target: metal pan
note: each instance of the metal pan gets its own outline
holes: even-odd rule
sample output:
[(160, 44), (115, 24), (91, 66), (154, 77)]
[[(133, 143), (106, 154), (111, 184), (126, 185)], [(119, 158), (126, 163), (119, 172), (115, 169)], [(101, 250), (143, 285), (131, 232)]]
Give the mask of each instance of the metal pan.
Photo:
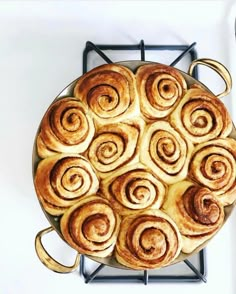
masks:
[[(36, 252), (39, 258), (43, 264), (50, 269), (56, 272), (63, 273), (67, 273), (71, 272), (77, 268), (79, 264), (80, 258), (80, 254), (78, 253), (75, 261), (72, 266), (67, 266), (63, 265), (57, 261), (49, 254), (45, 248), (42, 243), (42, 239), (43, 235), (47, 234), (53, 231), (56, 231), (60, 237), (64, 240), (60, 230), (60, 217), (51, 215), (45, 211), (41, 204), (42, 209), (46, 216), (51, 226), (41, 231), (36, 235), (35, 242), (35, 246)], [(208, 91), (211, 92), (206, 86), (194, 78), (192, 77), (193, 69), (198, 65), (203, 65), (208, 67), (217, 72), (221, 76), (225, 83), (225, 89), (221, 94), (216, 95), (219, 99), (229, 94), (232, 86), (232, 82), (230, 74), (226, 68), (220, 63), (214, 60), (210, 59), (197, 59), (192, 62), (187, 73), (180, 71), (184, 77), (188, 85), (188, 89), (192, 84), (198, 85), (204, 88)], [(114, 257), (98, 258), (93, 257), (89, 256), (91, 259), (103, 264), (113, 267), (130, 270), (128, 268), (118, 263)], [(150, 63), (146, 61), (133, 61), (126, 61), (116, 63), (127, 67), (134, 72), (142, 65)], [(35, 138), (33, 149), (32, 163), (33, 179), (35, 176), (36, 169), (40, 159), (36, 150), (36, 140), (39, 130), (38, 128)], [(75, 80), (70, 84), (56, 97), (52, 103), (56, 100), (66, 96), (73, 96), (73, 90), (77, 80)], [(195, 254), (205, 247), (209, 241), (208, 240), (196, 249), (190, 254), (186, 254), (182, 253), (175, 259), (173, 263), (176, 263), (184, 260), (194, 254)], [(232, 211), (234, 209), (235, 203), (226, 207), (225, 208), (225, 218), (224, 223), (226, 222)], [(236, 140), (236, 130), (234, 125), (233, 130), (229, 136)]]

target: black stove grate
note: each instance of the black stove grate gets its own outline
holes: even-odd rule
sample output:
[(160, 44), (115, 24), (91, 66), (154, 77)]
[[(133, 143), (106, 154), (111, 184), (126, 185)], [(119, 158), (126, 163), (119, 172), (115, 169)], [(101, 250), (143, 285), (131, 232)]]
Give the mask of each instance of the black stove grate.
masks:
[[(198, 266), (196, 266), (191, 262), (187, 259), (182, 262), (191, 270), (191, 274), (171, 274), (171, 269), (169, 274), (162, 275), (156, 270), (132, 271), (131, 275), (129, 270), (118, 270), (116, 268), (112, 268), (113, 274), (103, 273), (103, 269), (108, 266), (103, 264), (99, 264), (94, 270), (88, 270), (87, 266), (86, 257), (81, 256), (80, 267), (80, 271), (82, 276), (84, 277), (85, 283), (97, 282), (101, 283), (101, 282), (105, 283), (114, 282), (120, 283), (129, 282), (142, 283), (146, 285), (149, 283), (166, 282), (207, 282), (206, 277), (206, 259), (205, 248), (197, 254), (198, 260)], [(115, 274), (117, 270), (119, 273)], [(170, 264), (169, 268), (172, 266)]]
[[(130, 275), (128, 270), (122, 270), (122, 274), (112, 275), (107, 273), (103, 275), (102, 271), (107, 266), (101, 263), (96, 269), (89, 272), (87, 268), (86, 257), (81, 256), (80, 269), (81, 275), (84, 277), (85, 283), (96, 282), (140, 282), (146, 285), (150, 282), (206, 282), (206, 259), (205, 257), (206, 253), (204, 248), (197, 254), (198, 260), (198, 265), (197, 267), (187, 259), (182, 262), (192, 271), (191, 275), (176, 274), (160, 275), (158, 274), (158, 270), (154, 272), (146, 270), (142, 271), (137, 271), (137, 274)], [(103, 52), (107, 50), (140, 50), (140, 57), (141, 61), (145, 61), (145, 54), (146, 50), (167, 51), (183, 51), (169, 66), (175, 66), (185, 55), (189, 54), (192, 61), (197, 59), (197, 53), (195, 49), (196, 41), (190, 45), (146, 45), (142, 39), (137, 45), (131, 45), (95, 44), (87, 40), (83, 55), (83, 73), (86, 73), (88, 69), (88, 56), (90, 51), (94, 51), (108, 63), (113, 63), (111, 59)], [(194, 78), (198, 79), (198, 70), (195, 66), (193, 74)], [(117, 270), (112, 267), (113, 272)]]
[[(104, 44), (100, 45), (87, 41), (85, 48), (83, 52), (83, 73), (86, 73), (88, 69), (88, 56), (90, 51), (94, 51), (108, 63), (113, 63), (112, 60), (102, 51), (111, 50), (140, 50), (141, 61), (145, 61), (145, 51), (149, 50), (158, 51), (183, 51), (169, 66), (175, 66), (185, 55), (189, 54), (192, 61), (197, 59), (197, 53), (195, 49), (196, 41), (190, 45), (145, 45), (142, 39), (139, 44), (133, 45), (124, 45)], [(193, 73), (194, 78), (198, 79), (198, 70), (195, 66)]]

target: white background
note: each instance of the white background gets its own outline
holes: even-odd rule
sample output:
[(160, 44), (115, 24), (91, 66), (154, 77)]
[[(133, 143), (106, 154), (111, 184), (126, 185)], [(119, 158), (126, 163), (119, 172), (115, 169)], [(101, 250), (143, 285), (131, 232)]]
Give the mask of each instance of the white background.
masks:
[[(233, 34), (233, 27), (235, 15), (235, 7), (231, 1), (88, 1), (0, 1), (0, 129), (0, 149), (1, 153), (0, 170), (1, 223), (0, 240), (0, 294), (55, 293), (81, 293), (81, 291), (96, 291), (96, 293), (105, 293), (126, 291), (168, 293), (220, 293), (231, 294), (236, 293), (235, 270), (236, 259), (235, 250), (236, 246), (235, 227), (233, 223), (236, 219), (235, 212), (220, 233), (210, 243), (207, 249), (208, 271), (208, 284), (151, 284), (145, 287), (141, 284), (115, 284), (103, 285), (99, 284), (85, 285), (78, 273), (62, 275), (50, 271), (39, 262), (34, 249), (34, 239), (37, 232), (49, 225), (38, 203), (33, 185), (31, 169), (31, 157), (34, 138), (39, 123), (46, 109), (56, 95), (70, 82), (82, 74), (81, 54), (87, 39), (97, 43), (125, 43), (136, 44), (143, 38), (146, 43), (191, 43), (197, 40), (200, 57), (211, 57), (224, 63), (231, 71), (234, 78), (235, 41)], [(74, 253), (54, 234), (45, 238), (45, 242), (60, 260), (72, 264)], [(227, 103), (232, 114), (234, 113), (233, 93)], [(209, 76), (203, 73), (203, 79)]]

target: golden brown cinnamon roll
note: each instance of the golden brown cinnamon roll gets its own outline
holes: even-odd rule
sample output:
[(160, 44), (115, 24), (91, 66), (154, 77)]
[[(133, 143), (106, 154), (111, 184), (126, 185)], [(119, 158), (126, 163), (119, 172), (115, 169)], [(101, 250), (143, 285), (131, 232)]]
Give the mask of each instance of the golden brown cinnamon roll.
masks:
[(85, 106), (78, 100), (71, 97), (67, 97), (56, 101), (50, 106), (42, 120), (40, 131), (37, 141), (37, 150), (40, 157), (44, 158), (55, 153), (80, 153), (86, 150), (92, 139), (95, 131), (93, 121), (87, 111)]
[(158, 121), (151, 124), (146, 127), (142, 140), (140, 155), (141, 162), (146, 165), (153, 170), (153, 172), (159, 176), (164, 183), (171, 184), (179, 181), (184, 179), (187, 175), (190, 158), (193, 148), (192, 144), (189, 142), (179, 133), (166, 121)]
[(100, 124), (113, 123), (127, 119), (139, 114), (139, 102), (135, 85), (135, 77), (132, 71), (123, 66), (115, 64), (106, 64), (95, 68), (84, 75), (78, 80), (74, 89), (74, 95), (88, 105), (91, 110), (96, 122)]
[(148, 64), (140, 67), (137, 71), (136, 76), (138, 93), (140, 98), (140, 103), (141, 111), (147, 119), (154, 119), (161, 118), (165, 117), (171, 113), (185, 93), (187, 86), (186, 82), (184, 78), (180, 73), (180, 72), (172, 67), (161, 64)]
[(62, 217), (60, 224), (62, 234), (65, 240), (75, 249), (80, 253), (98, 257), (105, 257), (112, 253), (119, 230), (120, 221), (118, 216), (114, 211), (108, 201), (99, 196), (92, 195), (88, 197), (82, 197), (79, 202), (67, 210)]
[(179, 254), (182, 246), (180, 234), (176, 225), (168, 215), (159, 210), (145, 210), (147, 211), (126, 217), (122, 220), (119, 234), (116, 245), (115, 257), (122, 264), (133, 269), (148, 269), (159, 268), (167, 265), (174, 261)]
[(224, 217), (224, 212), (223, 207), (213, 194), (208, 188), (198, 186), (188, 181), (183, 181), (170, 186), (166, 200), (163, 206), (164, 211), (169, 215), (170, 215), (177, 225), (183, 238), (183, 245), (182, 252), (189, 253), (191, 252), (216, 233), (223, 223)]
[(36, 191), (41, 203), (46, 211), (53, 215), (60, 215), (69, 207), (78, 201), (81, 196), (93, 194), (97, 192), (99, 185), (97, 177), (91, 165), (84, 157), (73, 154), (58, 154), (42, 160), (39, 164), (36, 171), (34, 182)]
[(133, 162), (137, 162), (138, 159), (139, 143), (140, 136), (143, 128), (142, 121), (137, 119), (132, 121), (127, 121), (123, 123), (112, 124), (108, 124), (103, 126), (97, 131), (96, 135), (93, 140), (89, 147), (87, 154), (88, 159), (96, 170), (97, 173), (103, 178), (109, 176), (109, 174), (115, 171), (116, 169)]
[(190, 140), (194, 143), (199, 143), (203, 142), (219, 137), (225, 138), (229, 135), (232, 129), (232, 122), (230, 118), (229, 114), (226, 108), (222, 102), (216, 97), (208, 92), (200, 88), (190, 89), (180, 102), (177, 107), (170, 116), (170, 122), (174, 127), (177, 130), (184, 135), (186, 139)]
[(189, 174), (192, 180), (208, 188), (216, 195), (220, 202), (224, 205), (232, 204), (236, 199), (236, 140), (229, 138), (221, 139), (219, 138), (205, 143), (199, 144), (194, 150), (190, 165)]
[(133, 213), (137, 213), (140, 209), (141, 210), (149, 208), (155, 209), (159, 209), (161, 206), (165, 197), (166, 189), (165, 185), (160, 181), (154, 173), (143, 165), (139, 163), (122, 168), (117, 171), (110, 176), (105, 178), (101, 183), (100, 187), (103, 194), (109, 201), (115, 210), (121, 215), (129, 215)]

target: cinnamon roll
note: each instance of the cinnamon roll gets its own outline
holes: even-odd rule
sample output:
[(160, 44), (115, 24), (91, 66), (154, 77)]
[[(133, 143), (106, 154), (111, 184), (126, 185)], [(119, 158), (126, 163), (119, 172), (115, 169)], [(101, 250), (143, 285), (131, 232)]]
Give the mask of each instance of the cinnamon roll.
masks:
[(172, 112), (179, 102), (185, 93), (187, 88), (186, 82), (184, 78), (179, 71), (172, 67), (161, 64), (148, 64), (140, 67), (137, 71), (136, 76), (137, 84), (137, 88), (140, 99), (140, 103), (141, 111), (145, 118), (150, 119), (164, 118)]
[(108, 176), (117, 169), (127, 164), (133, 163), (138, 161), (139, 141), (142, 131), (143, 125), (141, 120), (135, 119), (137, 120), (127, 121), (123, 123), (112, 124), (108, 124), (101, 127), (97, 132), (89, 147), (87, 154), (88, 159), (96, 170), (97, 173), (103, 178)]
[(116, 244), (115, 256), (119, 263), (133, 269), (148, 269), (159, 268), (167, 265), (174, 261), (179, 254), (182, 246), (180, 233), (176, 225), (168, 215), (159, 210), (145, 210), (147, 211), (126, 217), (122, 220), (120, 230)]
[(186, 178), (188, 171), (188, 167), (191, 155), (193, 148), (192, 144), (188, 141), (179, 133), (166, 121), (158, 121), (151, 124), (146, 127), (142, 140), (140, 155), (140, 159), (142, 163), (148, 166), (156, 174), (161, 178), (164, 183), (171, 184), (177, 182)]
[(232, 129), (232, 122), (229, 114), (226, 108), (222, 102), (215, 96), (207, 91), (200, 88), (196, 88), (190, 89), (180, 102), (177, 107), (170, 116), (170, 122), (172, 126), (186, 137), (186, 139), (190, 140), (194, 143), (200, 143), (219, 137), (225, 138), (229, 135)]
[(80, 253), (98, 257), (105, 257), (111, 254), (114, 248), (119, 230), (120, 221), (118, 216), (114, 211), (108, 201), (99, 196), (94, 195), (80, 198), (77, 204), (68, 209), (61, 218), (60, 225), (61, 231), (65, 241)]
[(95, 194), (100, 186), (96, 174), (88, 161), (83, 156), (72, 154), (58, 154), (41, 160), (37, 168), (34, 181), (36, 192), (45, 210), (52, 215), (60, 215), (69, 207), (78, 201), (81, 196)]
[(50, 106), (42, 120), (40, 131), (37, 141), (37, 150), (40, 157), (43, 158), (47, 157), (55, 153), (81, 153), (86, 150), (92, 139), (95, 131), (93, 121), (86, 108), (81, 101), (71, 97), (67, 97), (56, 101)]
[(223, 139), (219, 138), (211, 141), (200, 144), (195, 148), (192, 157), (189, 171), (189, 175), (192, 180), (210, 189), (223, 205), (228, 205), (233, 203), (236, 199), (236, 142), (234, 139), (228, 138)]
[(147, 208), (158, 209), (160, 208), (163, 202), (165, 195), (166, 191), (166, 187), (157, 177), (154, 173), (143, 165), (139, 163), (122, 168), (117, 171), (109, 177), (106, 177), (101, 183), (100, 187), (103, 194), (109, 201), (115, 210), (121, 215), (129, 215), (131, 214)]
[(115, 64), (106, 64), (95, 68), (84, 75), (78, 80), (74, 89), (74, 95), (85, 103), (91, 110), (95, 120), (98, 124), (113, 123), (127, 119), (139, 114), (139, 102), (135, 85), (135, 77), (132, 71), (123, 66)]
[(182, 236), (183, 242), (183, 246), (182, 251), (185, 253), (190, 253), (193, 251), (204, 242), (213, 236), (219, 229), (223, 223), (224, 219), (224, 210), (222, 205), (208, 188), (204, 187), (198, 186), (188, 181), (183, 181), (170, 186), (166, 200), (163, 206), (164, 211), (174, 220), (178, 227)]

